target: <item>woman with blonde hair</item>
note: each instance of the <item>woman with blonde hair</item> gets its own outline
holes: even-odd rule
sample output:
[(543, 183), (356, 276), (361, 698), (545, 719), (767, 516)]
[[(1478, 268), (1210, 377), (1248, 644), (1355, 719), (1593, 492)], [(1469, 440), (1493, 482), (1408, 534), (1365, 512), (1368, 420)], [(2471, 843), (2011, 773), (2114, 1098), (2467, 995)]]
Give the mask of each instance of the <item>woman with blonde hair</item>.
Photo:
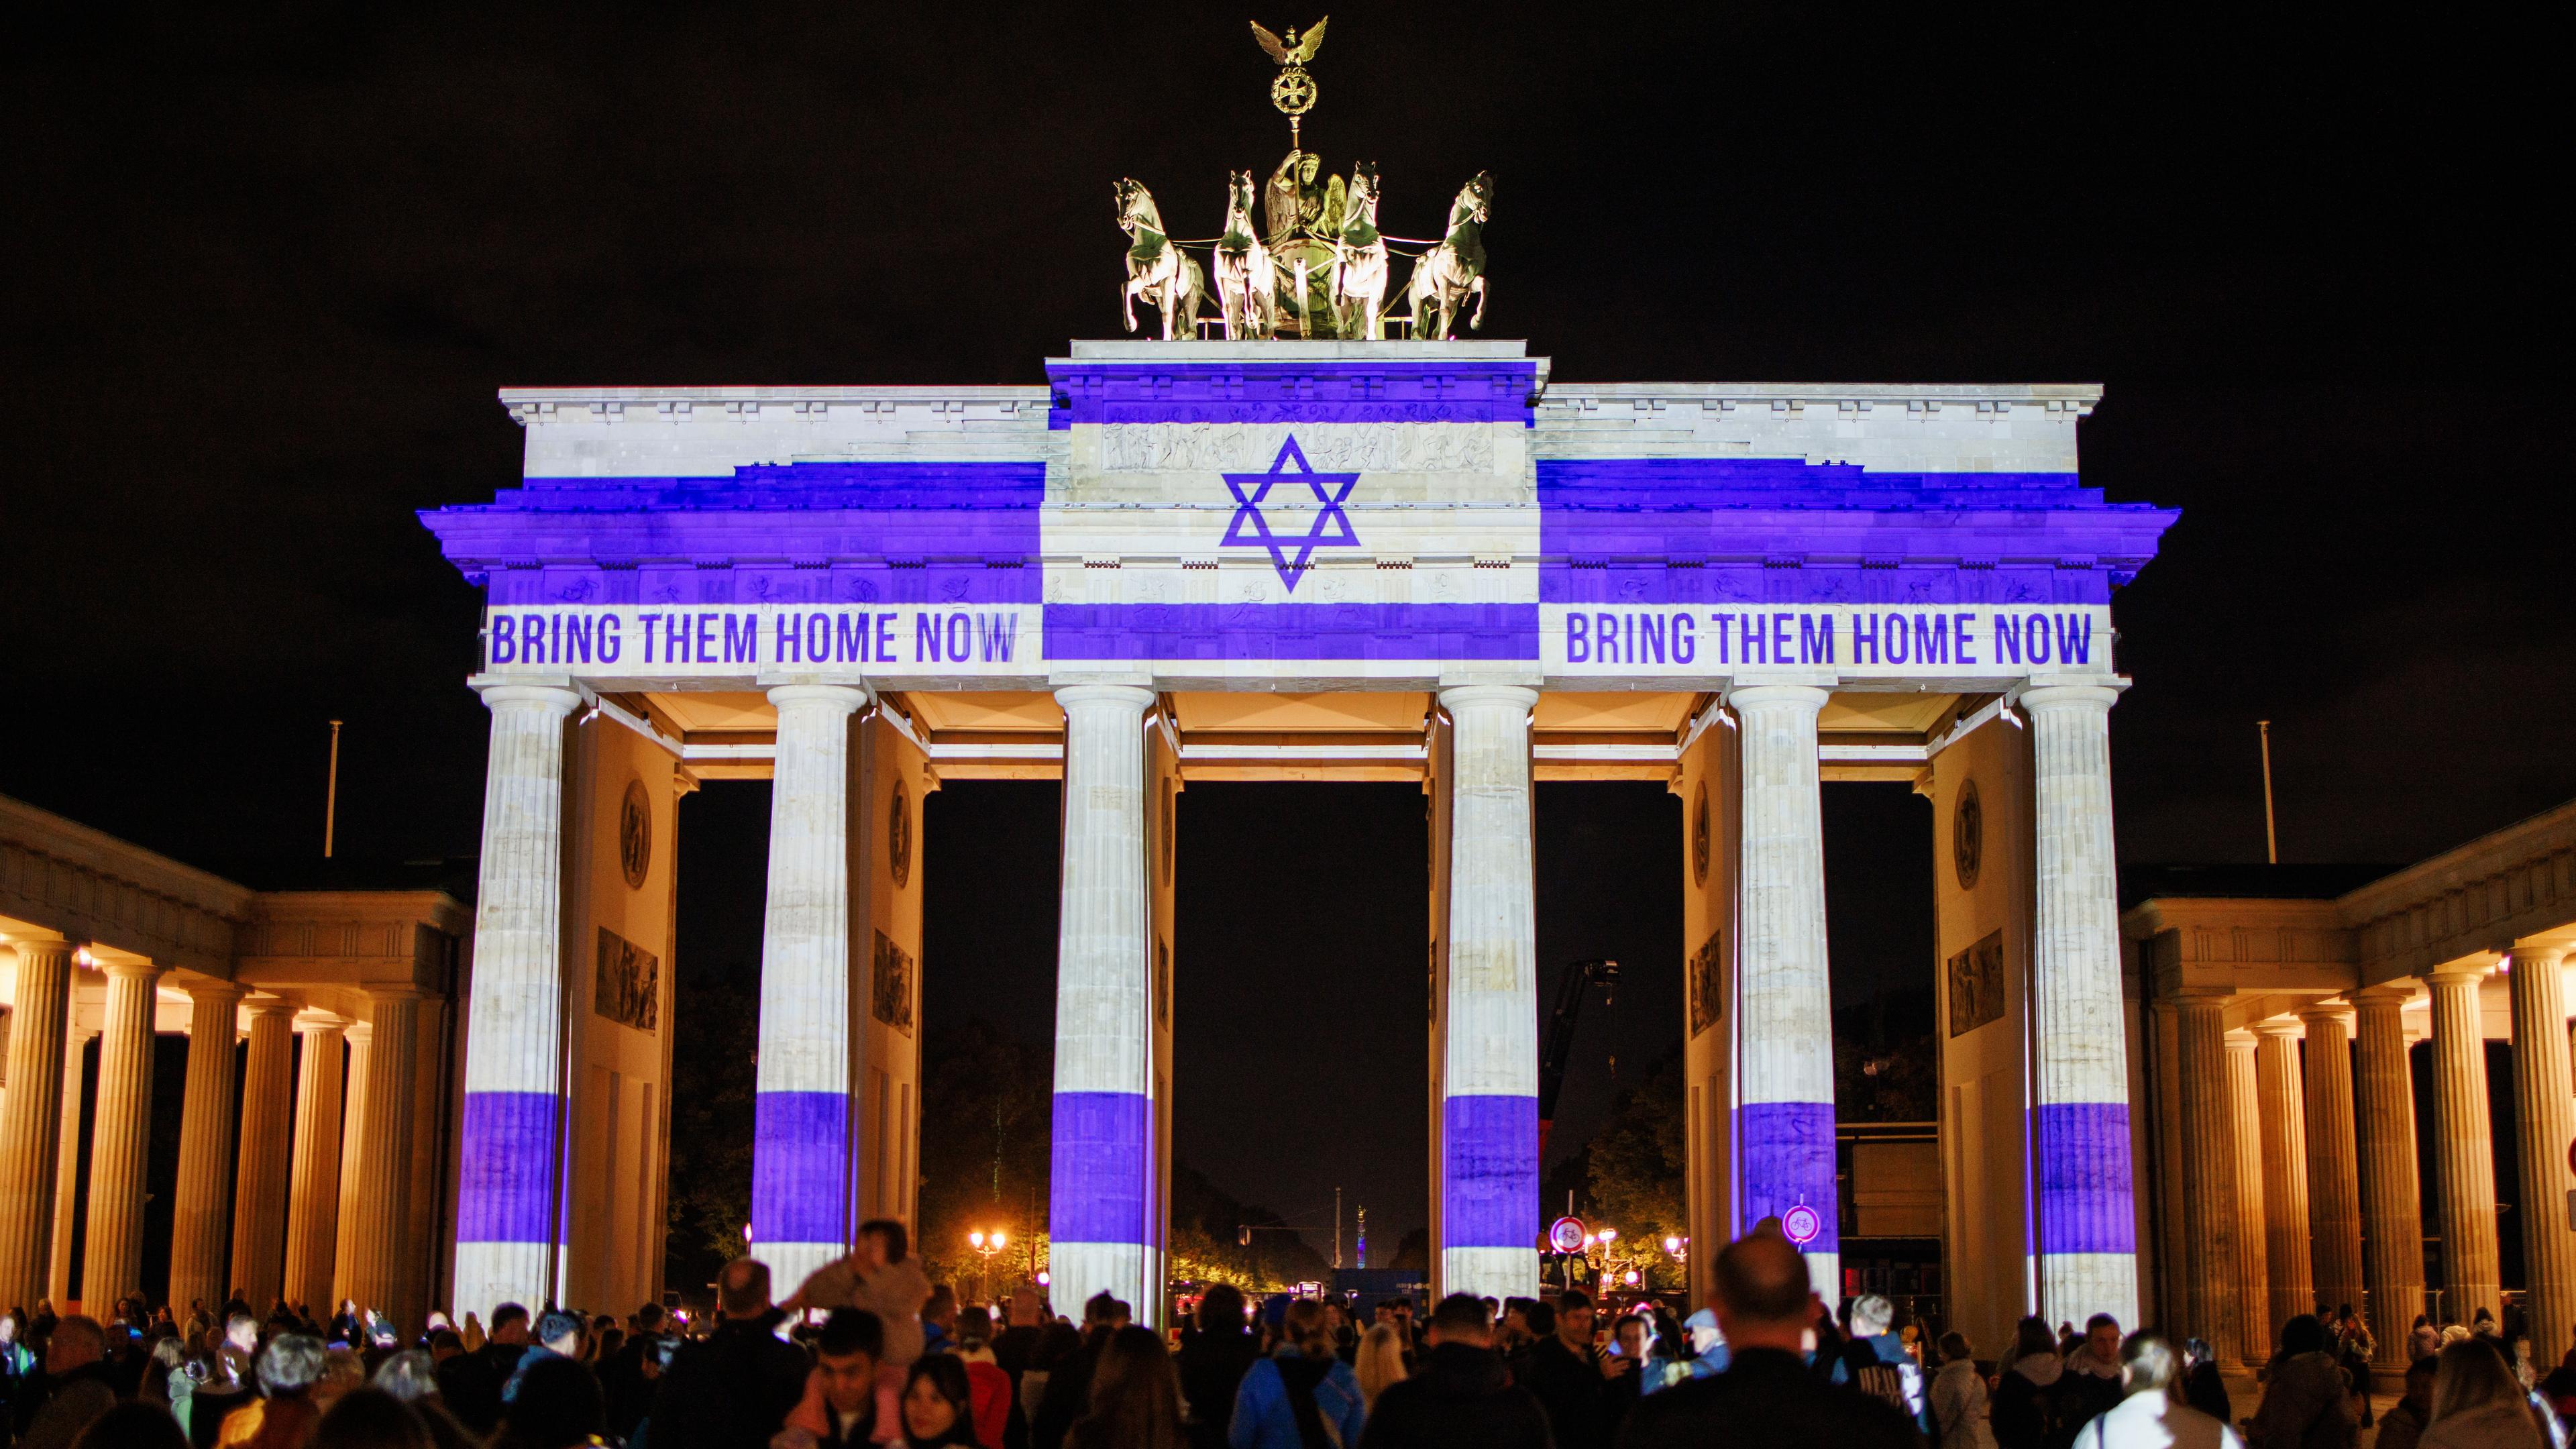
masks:
[(2422, 1449), (2549, 1449), (2553, 1439), (2542, 1430), (2530, 1396), (2521, 1388), (2504, 1356), (2491, 1339), (2471, 1337), (2446, 1345), (2438, 1354), (2430, 1421), (2419, 1443)]
[(1407, 1377), (1401, 1336), (1392, 1323), (1375, 1323), (1362, 1336), (1356, 1355), (1355, 1373), (1365, 1409), (1373, 1409), (1379, 1394), (1384, 1388)]
[(1315, 1299), (1300, 1299), (1287, 1306), (1281, 1325), (1281, 1339), (1270, 1356), (1250, 1366), (1238, 1390), (1228, 1434), (1230, 1449), (1309, 1449), (1322, 1444), (1357, 1445), (1367, 1412), (1363, 1391), (1350, 1366), (1339, 1362), (1324, 1305)]

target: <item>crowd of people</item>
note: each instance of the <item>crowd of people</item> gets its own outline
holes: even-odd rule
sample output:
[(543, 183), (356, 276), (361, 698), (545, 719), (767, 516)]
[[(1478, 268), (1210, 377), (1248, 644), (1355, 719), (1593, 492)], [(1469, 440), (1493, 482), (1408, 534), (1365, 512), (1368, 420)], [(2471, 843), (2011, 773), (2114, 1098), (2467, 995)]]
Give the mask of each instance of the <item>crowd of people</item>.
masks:
[[(714, 1317), (693, 1325), (653, 1304), (622, 1318), (506, 1303), (454, 1325), (436, 1313), (413, 1339), (354, 1302), (319, 1321), (283, 1304), (258, 1317), (240, 1301), (176, 1318), (129, 1298), (104, 1318), (13, 1310), (0, 1319), (0, 1440), (42, 1449), (853, 1449), (861, 1445), (1033, 1449), (1675, 1449), (1685, 1445), (2083, 1449), (2351, 1449), (2369, 1416), (2369, 1329), (2348, 1309), (2287, 1324), (2254, 1413), (2239, 1422), (2208, 1346), (2093, 1318), (2082, 1333), (2027, 1318), (1991, 1374), (1955, 1331), (1928, 1345), (1885, 1298), (1865, 1294), (1834, 1312), (1811, 1290), (1805, 1259), (1768, 1223), (1715, 1255), (1714, 1302), (1678, 1322), (1652, 1299), (1609, 1313), (1578, 1289), (1549, 1301), (1448, 1296), (1418, 1324), (1409, 1297), (1359, 1307), (1338, 1297), (1248, 1301), (1236, 1288), (1212, 1286), (1171, 1334), (1134, 1324), (1131, 1306), (1103, 1293), (1082, 1306), (1080, 1324), (1052, 1315), (1031, 1286), (1001, 1305), (970, 1305), (928, 1280), (899, 1222), (864, 1224), (855, 1250), (774, 1303), (768, 1267), (746, 1257), (720, 1271)], [(2561, 1411), (2576, 1417), (2576, 1351), (2533, 1392), (2510, 1339), (2488, 1323), (2429, 1335), (2419, 1319), (2404, 1399), (2377, 1423), (2377, 1449), (2568, 1449)]]

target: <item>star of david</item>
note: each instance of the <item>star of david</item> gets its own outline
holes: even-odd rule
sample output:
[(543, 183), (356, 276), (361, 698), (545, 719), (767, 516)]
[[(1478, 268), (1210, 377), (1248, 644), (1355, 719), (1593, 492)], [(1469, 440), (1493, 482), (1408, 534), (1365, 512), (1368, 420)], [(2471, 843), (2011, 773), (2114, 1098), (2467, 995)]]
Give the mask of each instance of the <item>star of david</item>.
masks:
[[(1343, 506), (1360, 476), (1356, 473), (1321, 473), (1312, 468), (1292, 434), (1287, 438), (1267, 473), (1229, 473), (1221, 475), (1238, 504), (1220, 546), (1265, 547), (1286, 588), (1292, 593), (1318, 546), (1355, 546), (1359, 543)], [(1320, 507), (1303, 536), (1274, 534), (1261, 508), (1274, 486), (1289, 480), (1304, 482)], [(1296, 472), (1287, 471), (1293, 460)]]

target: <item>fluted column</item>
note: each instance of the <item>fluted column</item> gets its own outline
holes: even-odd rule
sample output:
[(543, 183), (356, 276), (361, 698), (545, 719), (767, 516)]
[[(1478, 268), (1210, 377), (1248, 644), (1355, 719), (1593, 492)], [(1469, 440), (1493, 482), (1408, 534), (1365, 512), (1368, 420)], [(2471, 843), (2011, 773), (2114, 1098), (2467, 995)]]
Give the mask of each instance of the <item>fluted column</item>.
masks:
[(2562, 1352), (2576, 1334), (2576, 1241), (2570, 1241), (2568, 1149), (2576, 1134), (2576, 1085), (2571, 1085), (2567, 1015), (2562, 973), (2565, 948), (2516, 942), (2512, 950), (2510, 977), (2522, 1220), (2529, 1342), (2543, 1353)]
[(2238, 1230), (2238, 1291), (2242, 1324), (2241, 1348), (2246, 1363), (2260, 1365), (2269, 1359), (2271, 1343), (2268, 1243), (2255, 1039), (2252, 1033), (2240, 1031), (2227, 1035), (2227, 1084), (2230, 1100)]
[(1538, 695), (1512, 685), (1470, 685), (1440, 691), (1440, 706), (1451, 718), (1446, 1030), (1442, 1043), (1441, 1264), (1446, 1291), (1503, 1296), (1535, 1295), (1538, 1283), (1537, 1238), (1540, 1224), (1537, 1089), (1537, 1017), (1530, 720)]
[(2358, 1156), (2351, 1054), (2350, 1007), (2320, 1004), (2301, 1011), (2300, 1018), (2306, 1025), (2304, 1090), (2306, 1165), (2312, 1269), (2319, 1304), (2329, 1309), (2349, 1304), (2358, 1310), (2365, 1302)]
[(2242, 1226), (2236, 1210), (2236, 1126), (2229, 1080), (2224, 998), (2184, 996), (2176, 1009), (2185, 1189), (2182, 1195), (2187, 1250), (2186, 1287), (2190, 1334), (2205, 1339), (2222, 1353), (2243, 1339), (2244, 1316), (2240, 1293), (2238, 1259)]
[(1147, 1177), (1156, 1171), (1151, 1133), (1152, 1019), (1143, 720), (1154, 696), (1144, 688), (1083, 684), (1055, 691), (1065, 715), (1064, 794), (1050, 1196), (1051, 1267), (1054, 1301), (1070, 1305), (1103, 1290), (1141, 1306), (1161, 1287), (1147, 1282)]
[[(371, 1022), (362, 1019), (347, 1026), (348, 1062), (342, 1114), (342, 1151), (338, 1172), (339, 1198), (335, 1214), (331, 1279), (333, 1304), (354, 1296), (353, 1268), (358, 1227), (361, 1219), (359, 1205), (369, 1141), (364, 1129), (371, 1078), (371, 1056), (374, 1034)], [(383, 1306), (360, 1301), (362, 1309)]]
[(2082, 1322), (2103, 1311), (2130, 1327), (2139, 1323), (2135, 1212), (2107, 718), (2119, 691), (2105, 684), (2025, 688), (2015, 699), (2030, 720), (2034, 766), (2036, 883), (2031, 1001), (2035, 1059), (2032, 1127), (2040, 1178), (2037, 1188), (2041, 1312), (2051, 1321)]
[(1831, 1299), (1839, 1294), (1839, 1239), (1829, 969), (1825, 914), (1816, 720), (1829, 692), (1805, 685), (1759, 685), (1735, 689), (1726, 696), (1740, 723), (1742, 811), (1739, 909), (1740, 1081), (1737, 1114), (1740, 1219), (1748, 1225), (1803, 1205), (1816, 1215), (1816, 1234), (1804, 1247), (1815, 1290)]
[(2395, 983), (2354, 993), (2358, 1039), (2358, 1129), (2365, 1263), (2370, 1305), (2367, 1313), (2377, 1344), (2376, 1366), (2401, 1369), (2407, 1364), (2406, 1334), (2415, 1316), (2424, 1311), (2423, 1242), (2413, 1092), (2402, 1010), (2412, 993), (2409, 986)]
[(563, 1084), (562, 833), (565, 720), (581, 697), (561, 684), (486, 683), (481, 691), (491, 719), (459, 1151), (459, 1182), (452, 1310), (487, 1316), (502, 1301), (538, 1303), (551, 1296), (556, 1256)]
[(88, 1100), (85, 1062), (90, 1042), (99, 1035), (73, 1024), (67, 1031), (61, 1108), (63, 1125), (57, 1159), (54, 1205), (47, 1249), (48, 1294), (59, 1312), (68, 1312), (73, 1299), (76, 1267), (72, 1249), (80, 1207), (79, 1188), (84, 1160), (80, 1128)]
[(2501, 1315), (2500, 1274), (2489, 1101), (2478, 990), (2487, 972), (2482, 964), (2436, 971), (2429, 976), (2433, 1026), (2437, 1180), (2435, 1200), (2441, 1215), (2444, 1308), (2458, 1321), (2467, 1324), (2480, 1306)]
[(2290, 1318), (2317, 1311), (2310, 1241), (2311, 1224), (2304, 1096), (2298, 1040), (2302, 1029), (2293, 1019), (2278, 1018), (2256, 1025), (2256, 1065), (2269, 1289), (2267, 1331), (2273, 1338)]
[(191, 1011), (167, 1301), (178, 1321), (186, 1323), (192, 1302), (211, 1314), (221, 1312), (225, 1300), (225, 1258), (230, 1236), (229, 1180), (238, 1008), (246, 988), (227, 982), (190, 986)]
[(372, 1042), (366, 1054), (367, 1085), (356, 1117), (367, 1149), (358, 1161), (359, 1190), (344, 1199), (344, 1231), (351, 1243), (348, 1298), (384, 1313), (406, 1337), (419, 1329), (425, 1312), (404, 1263), (414, 1245), (406, 1241), (405, 1222), (411, 1199), (420, 992), (405, 990), (371, 990), (367, 993)]
[(95, 1315), (121, 1295), (139, 1291), (151, 1100), (156, 983), (165, 968), (149, 961), (117, 960), (103, 965), (108, 981), (82, 1259), (82, 1301)]
[[(62, 1139), (66, 1023), (72, 977), (73, 944), (68, 940), (18, 939), (12, 942), (17, 959), (5, 1091), (0, 1097), (0, 1304), (32, 1307), (47, 1294), (47, 1258)], [(80, 1071), (75, 1058), (70, 1075), (76, 1084)]]
[(852, 1039), (849, 834), (850, 718), (869, 698), (864, 688), (835, 684), (791, 684), (768, 691), (778, 715), (761, 969), (752, 1217), (753, 1241), (784, 1293), (847, 1250), (855, 1226), (852, 1165), (864, 1149), (853, 1130), (857, 1081)]
[(293, 1131), (293, 1057), (290, 1003), (264, 995), (249, 1004), (250, 1022), (235, 1170), (230, 1284), (262, 1315), (284, 1290), (284, 1251)]
[(291, 1193), (283, 1268), (284, 1296), (321, 1322), (334, 1309), (332, 1273), (337, 1239), (343, 1107), (343, 1021), (325, 1013), (311, 1013), (295, 1020), (296, 1033), (302, 1038), (293, 1137)]

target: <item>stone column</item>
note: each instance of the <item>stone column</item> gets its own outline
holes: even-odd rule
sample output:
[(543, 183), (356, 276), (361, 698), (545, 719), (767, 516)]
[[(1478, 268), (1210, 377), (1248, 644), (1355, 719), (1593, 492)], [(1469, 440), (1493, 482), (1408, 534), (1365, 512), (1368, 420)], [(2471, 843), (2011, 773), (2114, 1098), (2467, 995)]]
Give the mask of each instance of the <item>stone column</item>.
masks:
[(2101, 1311), (2134, 1328), (2139, 1315), (2125, 1014), (2121, 976), (2107, 713), (2119, 694), (2114, 686), (2069, 684), (2026, 688), (2015, 699), (2030, 720), (2036, 802), (2036, 899), (2031, 1009), (2035, 1056), (2031, 1121), (2040, 1176), (2037, 1188), (2041, 1313), (2052, 1322), (2081, 1322)]
[(2320, 1305), (2329, 1309), (2348, 1304), (2358, 1309), (2365, 1303), (2359, 1178), (2351, 1054), (2350, 1007), (2318, 1004), (2299, 1013), (2306, 1026), (2304, 1099), (2307, 1185), (2313, 1275)]
[(1143, 720), (1155, 696), (1145, 688), (1080, 684), (1055, 691), (1066, 718), (1061, 892), (1049, 1219), (1053, 1301), (1075, 1314), (1087, 1296), (1106, 1290), (1137, 1306), (1139, 1318), (1159, 1285), (1146, 1283), (1147, 1177), (1157, 1171), (1147, 1130), (1152, 1083), (1152, 1013)]
[(238, 1008), (246, 989), (227, 981), (189, 987), (192, 1003), (167, 1300), (177, 1321), (186, 1323), (192, 1302), (217, 1315), (226, 1301), (225, 1256), (230, 1237), (230, 1156)]
[(2317, 1311), (2310, 1241), (2311, 1215), (2308, 1186), (2309, 1152), (2306, 1140), (2306, 1115), (2298, 1039), (2303, 1029), (2293, 1019), (2277, 1018), (2256, 1025), (2256, 1065), (2265, 1220), (2266, 1256), (2269, 1269), (2268, 1324), (2273, 1337), (2290, 1318)]
[(2227, 1038), (2227, 1085), (2229, 1094), (2238, 1227), (2238, 1290), (2242, 1323), (2241, 1349), (2247, 1365), (2267, 1363), (2274, 1336), (2270, 1318), (2269, 1266), (2260, 1121), (2260, 1103), (2255, 1060), (2256, 1042), (2252, 1032), (2230, 1032)]
[(61, 1110), (63, 1126), (57, 1164), (54, 1209), (47, 1250), (49, 1295), (59, 1312), (67, 1312), (72, 1300), (76, 1265), (72, 1250), (80, 1207), (79, 1188), (84, 1160), (79, 1130), (87, 1102), (85, 1062), (89, 1044), (99, 1034), (73, 1025), (67, 1033)]
[(554, 1284), (564, 1068), (562, 1049), (564, 977), (561, 932), (563, 770), (566, 717), (581, 697), (568, 686), (536, 683), (486, 683), (482, 692), (491, 720), (459, 1148), (456, 1244), (451, 1309), (484, 1319), (503, 1301), (541, 1304)]
[(2576, 1088), (2571, 1085), (2566, 1003), (2562, 975), (2564, 947), (2515, 943), (2510, 968), (2521, 1202), (2518, 1206), (2524, 1236), (2529, 1342), (2542, 1353), (2562, 1352), (2576, 1334), (2576, 1246), (2568, 1215), (2568, 1146), (2576, 1137)]
[[(351, 1022), (345, 1033), (348, 1046), (347, 1070), (342, 1111), (342, 1147), (338, 1175), (338, 1199), (332, 1248), (331, 1299), (335, 1312), (340, 1299), (354, 1298), (354, 1260), (361, 1215), (361, 1191), (369, 1141), (365, 1130), (374, 1032), (370, 1021)], [(383, 1306), (361, 1302), (362, 1309)]]
[(2469, 1323), (2480, 1306), (2501, 1316), (2500, 1275), (2489, 1102), (2478, 991), (2488, 969), (2481, 964), (2437, 970), (2429, 975), (2433, 1027), (2437, 1181), (2435, 1199), (2440, 1211), (2444, 1307), (2458, 1322)]
[(1538, 1283), (1537, 1238), (1540, 1226), (1537, 1114), (1538, 1064), (1530, 720), (1538, 695), (1512, 685), (1469, 685), (1441, 690), (1440, 706), (1451, 718), (1452, 763), (1448, 892), (1448, 968), (1442, 1076), (1441, 1256), (1447, 1292), (1534, 1297)]
[(2229, 1089), (2228, 1049), (2223, 997), (2184, 996), (2176, 1009), (2185, 1189), (2182, 1195), (2187, 1249), (2186, 1290), (2191, 1335), (2206, 1339), (2222, 1356), (2244, 1341), (2244, 1320), (2238, 1264), (2242, 1226), (2236, 1206), (2237, 1149), (2234, 1101)]
[(2368, 1296), (2367, 1318), (2377, 1342), (2376, 1366), (2402, 1370), (2407, 1363), (2406, 1338), (2414, 1317), (2424, 1311), (2423, 1252), (2413, 1095), (2402, 1009), (2412, 993), (2408, 985), (2391, 984), (2356, 992), (2360, 1114), (2357, 1128)]
[(1816, 722), (1828, 691), (1810, 686), (1762, 685), (1735, 689), (1726, 696), (1740, 723), (1742, 810), (1739, 904), (1738, 1140), (1741, 1220), (1749, 1225), (1804, 1205), (1816, 1214), (1816, 1235), (1804, 1245), (1812, 1284), (1831, 1302), (1840, 1294), (1838, 1202), (1832, 1051)]
[(319, 1321), (326, 1321), (335, 1307), (332, 1275), (337, 1238), (343, 1105), (343, 1022), (327, 1013), (310, 1013), (294, 1022), (302, 1043), (293, 1137), (291, 1193), (283, 1266), (283, 1295)]
[[(0, 1308), (20, 1304), (31, 1310), (48, 1291), (48, 1250), (62, 1136), (66, 1035), (74, 946), (67, 940), (13, 940), (17, 960), (5, 1093), (0, 1093), (0, 1301)], [(75, 1056), (68, 1071), (76, 1093), (80, 1070)], [(73, 1141), (77, 1141), (77, 1115), (71, 1117)]]
[(859, 1088), (852, 1037), (854, 944), (850, 939), (849, 813), (851, 716), (868, 701), (865, 689), (846, 685), (794, 684), (768, 691), (778, 719), (761, 970), (752, 1218), (754, 1251), (770, 1265), (780, 1294), (789, 1293), (816, 1269), (846, 1253), (855, 1227), (853, 1186), (862, 1148), (852, 1131)]
[(85, 1308), (96, 1318), (121, 1295), (140, 1291), (143, 1218), (150, 1123), (156, 983), (165, 968), (150, 961), (118, 960), (104, 964), (108, 982), (85, 1228), (81, 1296)]
[(346, 1197), (344, 1228), (351, 1244), (349, 1290), (343, 1295), (385, 1314), (406, 1337), (419, 1331), (426, 1309), (415, 1298), (414, 1278), (404, 1268), (415, 1247), (406, 1230), (412, 1176), (420, 992), (370, 989), (368, 997), (372, 1043), (365, 1057), (368, 1077), (355, 1136), (368, 1144), (359, 1161), (359, 1190)]
[(293, 1119), (293, 1054), (290, 1003), (264, 995), (249, 1004), (251, 1024), (244, 1073), (241, 1120), (236, 1159), (230, 1283), (262, 1315), (283, 1292), (284, 1238), (288, 1209)]

